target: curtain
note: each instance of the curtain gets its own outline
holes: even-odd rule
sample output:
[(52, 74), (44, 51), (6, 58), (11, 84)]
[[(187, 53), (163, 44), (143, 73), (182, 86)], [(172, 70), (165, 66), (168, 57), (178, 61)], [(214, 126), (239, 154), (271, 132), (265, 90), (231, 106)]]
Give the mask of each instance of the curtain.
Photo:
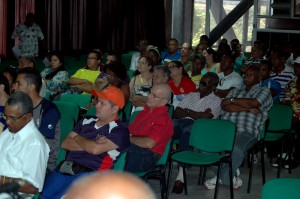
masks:
[(7, 0), (0, 0), (0, 64), (1, 62), (1, 57), (5, 57), (6, 55), (6, 48), (7, 42), (6, 44), (7, 30)]
[(47, 18), (46, 16), (47, 22), (47, 35), (52, 37), (47, 37), (48, 42), (47, 43), (48, 49), (56, 49), (61, 50), (62, 48), (62, 37), (60, 37), (60, 36), (62, 32), (62, 6), (61, 0), (48, 0), (47, 5)]

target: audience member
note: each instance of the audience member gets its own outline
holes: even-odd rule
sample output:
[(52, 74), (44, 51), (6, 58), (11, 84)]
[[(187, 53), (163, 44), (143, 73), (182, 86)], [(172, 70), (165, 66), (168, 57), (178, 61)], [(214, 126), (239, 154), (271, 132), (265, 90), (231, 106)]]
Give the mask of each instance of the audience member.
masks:
[(108, 64), (112, 62), (120, 62), (121, 60), (119, 53), (115, 51), (109, 51), (107, 54), (106, 60), (106, 64)]
[(44, 182), (48, 158), (49, 148), (45, 140), (35, 125), (32, 116), (33, 103), (29, 96), (22, 92), (15, 92), (10, 96), (5, 105), (4, 117), (7, 124), (7, 129), (0, 134), (0, 155), (1, 159), (0, 172), (0, 178), (3, 185), (12, 183), (13, 182), (17, 182), (20, 186), (19, 192), (23, 193), (32, 194), (42, 191)]
[(294, 77), (294, 73), (292, 68), (289, 67), (284, 65), (285, 59), (283, 54), (281, 50), (277, 49), (274, 49), (271, 53), (270, 60), (273, 66), (271, 76), (270, 74), (270, 78), (278, 82), (281, 86), (281, 90), (279, 98), (280, 101), (284, 98), (285, 94), (285, 87), (290, 80)]
[(153, 78), (153, 85), (164, 83), (168, 83), (168, 82), (170, 78), (170, 73), (171, 73), (169, 69), (164, 65), (158, 65), (154, 67)]
[(202, 69), (204, 68), (206, 64), (206, 60), (205, 56), (201, 54), (196, 54), (198, 55), (194, 55), (192, 62), (192, 69), (189, 74), (189, 75), (191, 79), (194, 83), (196, 85), (196, 89), (198, 89), (199, 85), (199, 82), (203, 75), (201, 73)]
[(185, 42), (182, 44), (181, 51), (181, 61), (184, 67), (184, 69), (188, 74), (192, 69), (192, 64), (191, 59), (190, 55), (191, 57), (192, 48), (189, 43)]
[(237, 88), (239, 89), (243, 87), (243, 78), (236, 72), (233, 69), (235, 58), (235, 56), (231, 54), (226, 54), (222, 57), (220, 65), (221, 69), (222, 72), (218, 74), (219, 78), (219, 83), (217, 87), (216, 94), (217, 95), (222, 98), (225, 98), (230, 91), (231, 90), (235, 88)]
[(142, 110), (145, 105), (147, 100), (147, 96), (149, 95), (153, 82), (152, 83), (153, 71), (153, 61), (151, 57), (145, 56), (141, 56), (139, 60), (138, 65), (137, 71), (135, 75), (131, 80), (129, 85), (130, 89), (130, 94), (133, 107), (132, 111), (138, 111)]
[(53, 171), (56, 166), (56, 162), (58, 155), (58, 148), (60, 140), (60, 113), (56, 106), (53, 102), (47, 100), (39, 95), (39, 91), (42, 83), (42, 79), (39, 72), (36, 69), (27, 67), (20, 70), (16, 79), (15, 83), (13, 87), (14, 91), (20, 91), (24, 92), (29, 95), (33, 103), (33, 120), (36, 126), (45, 138), (50, 148), (48, 164), (47, 168), (49, 172)]
[(68, 192), (63, 199), (72, 199), (76, 198), (89, 199), (106, 199), (110, 198), (127, 199), (157, 199), (154, 193), (149, 186), (149, 185), (137, 177), (129, 174), (130, 173), (108, 172), (103, 172), (91, 175), (90, 175), (81, 179), (74, 183)]
[(144, 39), (143, 40), (139, 40), (137, 45), (136, 47), (138, 51), (139, 52), (135, 52), (132, 56), (131, 60), (130, 69), (132, 71), (136, 71), (138, 68), (138, 64), (139, 66), (138, 61), (140, 60), (141, 56), (145, 56), (147, 53), (147, 51), (148, 41)]
[[(228, 120), (236, 124), (236, 133), (234, 145), (232, 153), (232, 170), (236, 171), (238, 169), (242, 162), (248, 149), (252, 147), (259, 139), (261, 129), (268, 116), (268, 111), (272, 105), (272, 99), (269, 88), (259, 87), (259, 83), (261, 80), (261, 69), (257, 66), (250, 66), (247, 70), (244, 79), (245, 88), (241, 89), (236, 88), (230, 91), (226, 98), (222, 101), (221, 106), (222, 110), (221, 119)], [(229, 166), (226, 164), (220, 168), (220, 182), (226, 185), (230, 185), (230, 178), (228, 173)], [(233, 186), (235, 190), (242, 186), (242, 181), (235, 171), (233, 181)], [(207, 189), (214, 189), (216, 184), (216, 176), (204, 182)]]
[[(18, 38), (20, 42), (18, 48), (20, 54), (29, 56), (37, 57), (39, 52), (39, 44), (38, 40), (43, 40), (44, 36), (42, 32), (40, 27), (35, 23), (35, 16), (33, 13), (29, 13), (26, 15), (26, 19), (24, 23), (21, 23), (16, 26), (12, 34), (11, 38), (14, 40), (18, 37)], [(42, 44), (44, 44), (43, 41)]]
[(262, 60), (260, 65), (262, 76), (262, 81), (260, 86), (263, 87), (269, 88), (272, 96), (273, 102), (279, 102), (279, 98), (281, 91), (281, 87), (280, 83), (275, 80), (274, 80), (270, 78), (270, 74), (272, 73), (272, 63), (267, 60)]
[(188, 75), (184, 69), (182, 63), (179, 61), (173, 61), (169, 63), (168, 67), (171, 72), (170, 76), (171, 78), (168, 83), (170, 86), (172, 90), (174, 95), (173, 98), (173, 105), (175, 109), (179, 103), (184, 99), (185, 95), (190, 93), (191, 92), (196, 92), (196, 86), (193, 82), (188, 76)]
[(62, 54), (58, 52), (52, 52), (50, 56), (50, 68), (45, 68), (41, 73), (42, 78), (46, 85), (46, 90), (51, 93), (50, 94), (50, 99), (53, 100), (58, 100), (60, 97), (61, 93), (62, 93), (67, 89), (68, 85), (69, 78), (68, 73), (69, 72), (65, 71), (64, 64), (64, 59)]
[(170, 87), (166, 84), (157, 84), (153, 86), (148, 97), (146, 105), (143, 111), (140, 112), (129, 126), (131, 144), (127, 152), (127, 162), (125, 168), (126, 171), (133, 172), (144, 172), (154, 168), (157, 162), (162, 155), (168, 142), (171, 138), (173, 134), (173, 126), (171, 117), (168, 113), (168, 109), (167, 105), (171, 98), (172, 92)]
[(162, 62), (160, 55), (160, 52), (158, 48), (156, 47), (151, 47), (150, 49), (149, 47), (148, 53), (147, 55), (153, 59), (153, 66), (160, 65)]
[(297, 135), (296, 138), (294, 145), (295, 147), (293, 158), (296, 162), (298, 165), (300, 162), (300, 57), (298, 57), (293, 61), (295, 77), (291, 80), (289, 82), (286, 86), (286, 90), (284, 102), (292, 105), (294, 113), (293, 118), (292, 126), (295, 130)]
[(201, 74), (202, 72), (202, 75), (206, 74), (208, 72), (212, 72), (217, 73), (217, 74), (221, 72), (220, 67), (220, 63), (217, 63), (217, 55), (215, 51), (211, 48), (210, 47), (208, 48), (203, 50), (203, 55), (205, 56), (206, 60), (206, 67), (202, 69)]
[[(35, 68), (35, 60), (33, 56), (25, 56), (21, 55), (18, 60), (19, 65), (18, 66), (18, 70), (28, 67), (31, 68)], [(40, 89), (39, 94), (40, 96), (45, 97), (46, 95), (46, 84), (42, 79), (42, 85)]]
[(9, 85), (9, 96), (12, 92), (13, 84), (14, 83), (17, 76), (18, 69), (14, 67), (9, 66), (9, 67), (4, 68), (3, 72), (2, 74), (7, 78)]
[(293, 63), (292, 63), (294, 60), (294, 56), (292, 52), (292, 47), (290, 42), (288, 41), (283, 41), (280, 45), (280, 49), (282, 52), (284, 56), (285, 67), (286, 66), (293, 68)]
[(201, 35), (200, 37), (199, 44), (203, 45), (203, 49), (207, 49), (205, 48), (209, 47), (210, 43), (209, 45), (209, 37), (206, 35)]
[(203, 54), (203, 50), (207, 48), (207, 46), (206, 48), (204, 44), (198, 44), (194, 50), (193, 54), (195, 55), (199, 54), (197, 55), (202, 54)]
[(181, 58), (181, 52), (179, 48), (178, 47), (178, 41), (174, 38), (170, 38), (168, 41), (168, 50), (161, 53), (162, 62), (163, 64), (167, 64), (166, 62), (174, 61), (179, 61)]
[(239, 72), (240, 70), (240, 69), (246, 60), (246, 58), (243, 52), (242, 53), (242, 49), (241, 44), (240, 44), (238, 39), (234, 39), (230, 42), (231, 46), (231, 49), (233, 53), (236, 58), (235, 59), (234, 66), (234, 70)]
[(10, 93), (9, 84), (7, 78), (2, 74), (0, 74), (0, 133), (1, 135), (2, 131), (6, 129), (6, 122), (4, 118), (3, 119), (5, 105), (9, 97)]
[[(221, 109), (220, 107), (221, 99), (213, 93), (219, 82), (217, 74), (211, 72), (207, 72), (200, 80), (198, 92), (188, 94), (179, 104), (175, 110), (173, 115), (174, 133), (173, 139), (179, 139), (179, 150), (187, 150), (190, 148), (189, 144), (189, 140), (192, 126), (195, 120), (202, 118), (218, 118)], [(179, 194), (183, 192), (184, 181), (183, 176), (183, 169), (180, 165), (178, 175), (175, 182), (172, 192)]]
[(91, 90), (91, 85), (93, 85), (94, 84), (96, 79), (100, 73), (99, 66), (101, 62), (101, 55), (99, 51), (98, 51), (93, 50), (88, 53), (87, 63), (87, 67), (77, 70), (75, 74), (71, 76), (68, 83), (72, 89), (68, 90), (66, 93), (75, 93), (90, 92)]
[(129, 133), (127, 127), (118, 120), (118, 111), (123, 108), (125, 103), (124, 96), (120, 89), (113, 86), (111, 86), (101, 91), (92, 91), (92, 94), (98, 97), (98, 102), (96, 106), (96, 117), (87, 117), (78, 122), (74, 128), (65, 139), (62, 144), (62, 148), (69, 150), (65, 161), (61, 164), (56, 172), (54, 172), (46, 179), (44, 189), (42, 196), (45, 199), (59, 199), (67, 190), (73, 181), (84, 175), (90, 174), (90, 172), (107, 170), (111, 169), (120, 156), (125, 152), (129, 145)]

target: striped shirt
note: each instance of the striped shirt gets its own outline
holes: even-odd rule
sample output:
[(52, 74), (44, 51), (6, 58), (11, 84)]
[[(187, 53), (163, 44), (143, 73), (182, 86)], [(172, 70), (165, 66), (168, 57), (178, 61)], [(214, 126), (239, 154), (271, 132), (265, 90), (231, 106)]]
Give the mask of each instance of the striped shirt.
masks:
[(279, 97), (280, 101), (285, 97), (285, 88), (289, 81), (294, 77), (294, 73), (292, 68), (288, 67), (285, 67), (285, 69), (279, 73), (277, 74), (273, 72), (271, 73), (270, 78), (280, 83), (281, 87), (281, 92)]
[(273, 103), (271, 94), (269, 89), (264, 87), (259, 87), (259, 84), (257, 84), (252, 87), (250, 91), (247, 92), (244, 88), (242, 89), (234, 89), (230, 91), (226, 98), (256, 98), (260, 104), (259, 109), (259, 110), (263, 113), (258, 115), (250, 112), (249, 111), (233, 112), (229, 112), (223, 111), (221, 114), (221, 118), (227, 120), (229, 120), (236, 124), (236, 127), (237, 133), (248, 133), (258, 138), (259, 133), (261, 128), (268, 116), (268, 111), (272, 105)]
[(214, 117), (212, 118), (218, 118), (221, 110), (220, 106), (221, 100), (221, 98), (220, 98), (213, 93), (213, 92), (207, 96), (200, 98), (200, 93), (198, 92), (194, 92), (196, 93), (191, 93), (186, 96), (179, 104), (178, 107), (180, 107), (184, 109), (186, 108), (197, 112), (203, 112), (207, 109), (210, 108)]

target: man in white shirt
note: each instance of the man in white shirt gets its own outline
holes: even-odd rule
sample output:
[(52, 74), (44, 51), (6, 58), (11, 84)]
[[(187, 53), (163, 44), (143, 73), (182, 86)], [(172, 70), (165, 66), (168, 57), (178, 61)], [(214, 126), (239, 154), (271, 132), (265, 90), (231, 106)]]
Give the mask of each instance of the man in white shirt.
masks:
[(135, 52), (132, 56), (131, 60), (130, 69), (131, 71), (135, 71), (137, 69), (138, 65), (138, 61), (142, 55), (146, 55), (147, 51), (148, 41), (146, 40), (140, 40), (137, 45), (136, 47), (138, 51), (139, 52)]
[[(45, 177), (49, 151), (49, 147), (42, 135), (36, 127), (32, 118), (32, 112), (33, 106), (31, 98), (23, 92), (15, 92), (10, 97), (6, 103), (4, 113), (2, 117), (6, 120), (7, 128), (4, 132), (0, 134), (0, 158), (1, 162), (0, 167), (0, 184), (7, 184), (15, 182), (19, 184), (21, 189), (17, 190), (22, 193), (33, 194), (42, 191)], [(2, 198), (1, 194), (0, 198)]]
[(222, 98), (225, 98), (230, 91), (231, 90), (235, 88), (241, 88), (244, 86), (243, 79), (238, 73), (233, 70), (234, 65), (235, 61), (235, 57), (234, 55), (224, 54), (222, 57), (220, 65), (221, 69), (222, 72), (218, 74), (219, 78), (219, 83), (216, 90), (215, 94)]

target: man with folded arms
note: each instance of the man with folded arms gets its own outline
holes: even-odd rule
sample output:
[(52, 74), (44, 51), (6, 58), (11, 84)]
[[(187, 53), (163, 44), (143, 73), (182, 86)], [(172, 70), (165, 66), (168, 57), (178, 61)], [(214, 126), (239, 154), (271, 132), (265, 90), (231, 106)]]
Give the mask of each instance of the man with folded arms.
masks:
[(51, 174), (46, 180), (43, 193), (43, 199), (59, 199), (66, 191), (73, 181), (84, 175), (87, 175), (95, 171), (101, 171), (111, 169), (117, 160), (126, 150), (129, 145), (129, 132), (126, 126), (119, 121), (118, 114), (119, 110), (123, 108), (125, 103), (124, 95), (122, 91), (114, 86), (110, 86), (101, 91), (92, 91), (92, 94), (99, 98), (96, 107), (96, 116), (88, 117), (81, 120), (74, 128), (65, 139), (61, 147), (69, 151), (65, 161), (58, 167), (58, 171)]

